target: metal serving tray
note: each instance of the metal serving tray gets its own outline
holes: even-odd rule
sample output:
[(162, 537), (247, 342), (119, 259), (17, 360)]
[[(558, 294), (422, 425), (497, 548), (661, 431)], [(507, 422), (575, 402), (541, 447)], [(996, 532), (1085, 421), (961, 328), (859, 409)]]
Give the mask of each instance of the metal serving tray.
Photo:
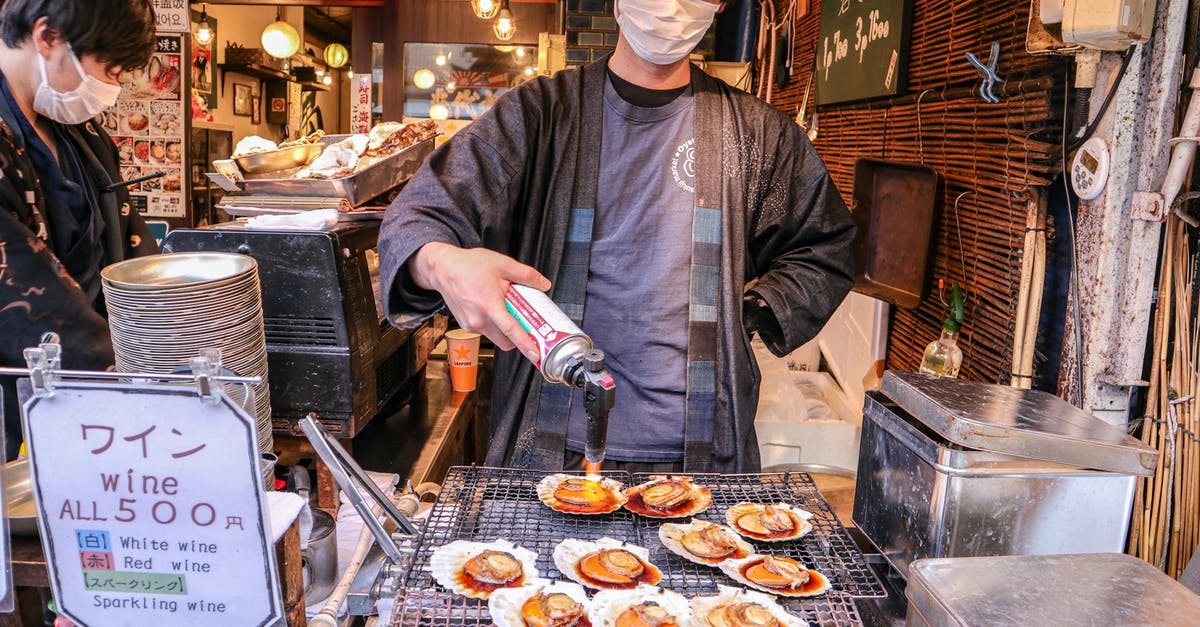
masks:
[(1103, 625), (1133, 625), (1194, 626), (1200, 618), (1200, 597), (1146, 563), (1127, 554), (1103, 554), (982, 557), (919, 560), (913, 564), (906, 593), (909, 602), (908, 625), (942, 627), (985, 625), (992, 626), (1054, 625), (1060, 627)]
[(856, 273), (854, 290), (907, 309), (918, 308), (925, 291), (927, 271), (936, 243), (934, 226), (941, 208), (943, 193), (943, 181), (937, 170), (923, 165), (862, 158), (856, 160), (852, 194), (852, 215), (858, 228), (855, 244)]
[[(689, 597), (716, 595), (718, 584), (737, 585), (718, 570), (693, 564), (667, 551), (658, 540), (658, 526), (665, 521), (637, 516), (624, 509), (606, 515), (576, 516), (553, 511), (539, 501), (534, 487), (546, 472), (495, 468), (457, 467), (450, 469), (428, 519), (411, 568), (396, 601), (391, 625), (471, 626), (492, 624), (486, 602), (455, 595), (434, 582), (428, 564), (434, 549), (457, 539), (487, 541), (503, 538), (538, 554), (537, 565), (541, 578), (562, 578), (551, 559), (553, 548), (565, 538), (594, 539), (607, 536), (631, 542), (650, 549), (650, 561), (663, 571), (661, 586)], [(884, 596), (884, 588), (807, 473), (768, 473), (764, 474), (690, 474), (696, 483), (711, 488), (714, 505), (694, 518), (723, 523), (726, 508), (740, 501), (789, 502), (813, 513), (813, 532), (794, 542), (754, 543), (756, 552), (791, 556), (828, 576), (832, 589), (824, 595), (800, 599), (776, 599), (791, 613), (815, 625), (861, 625), (854, 598)], [(603, 474), (629, 486), (649, 480), (650, 475), (608, 471)]]
[(363, 205), (408, 181), (434, 149), (436, 136), (404, 149), (350, 176), (336, 179), (248, 179), (241, 183), (247, 194), (293, 197), (316, 197), (345, 198), (354, 208)]
[(887, 371), (880, 387), (886, 396), (948, 441), (969, 448), (1053, 462), (1083, 468), (1152, 477), (1159, 452), (1116, 428), (1048, 393), (899, 371)]

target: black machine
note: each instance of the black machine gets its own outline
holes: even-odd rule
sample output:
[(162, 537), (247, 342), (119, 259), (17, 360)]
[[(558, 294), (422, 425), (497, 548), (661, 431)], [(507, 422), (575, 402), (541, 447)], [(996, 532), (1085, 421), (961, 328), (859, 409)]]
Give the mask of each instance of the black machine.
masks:
[(391, 326), (385, 318), (378, 290), (378, 259), (376, 251), (379, 221), (346, 222), (324, 231), (245, 230), (243, 222), (229, 222), (206, 228), (171, 231), (164, 243), (164, 252), (202, 251), (243, 253), (257, 260), (261, 285), (274, 431), (300, 435), (299, 420), (315, 411), (325, 429), (338, 438), (351, 438), (389, 402), (411, 392), (413, 376), (421, 372), (431, 349), (445, 331), (446, 319), (441, 316), (415, 330), (402, 331)]

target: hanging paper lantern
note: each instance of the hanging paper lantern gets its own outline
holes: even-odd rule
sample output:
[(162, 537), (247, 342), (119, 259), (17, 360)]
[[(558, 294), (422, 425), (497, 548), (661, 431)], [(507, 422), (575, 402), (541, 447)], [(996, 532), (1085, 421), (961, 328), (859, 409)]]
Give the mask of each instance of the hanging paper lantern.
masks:
[(349, 60), (349, 52), (344, 45), (337, 43), (331, 43), (324, 50), (324, 59), (330, 68), (339, 68), (345, 65)]
[(290, 58), (297, 53), (300, 47), (300, 37), (295, 28), (285, 21), (277, 21), (268, 25), (264, 30), (261, 37), (262, 46), (271, 56), (282, 59)]

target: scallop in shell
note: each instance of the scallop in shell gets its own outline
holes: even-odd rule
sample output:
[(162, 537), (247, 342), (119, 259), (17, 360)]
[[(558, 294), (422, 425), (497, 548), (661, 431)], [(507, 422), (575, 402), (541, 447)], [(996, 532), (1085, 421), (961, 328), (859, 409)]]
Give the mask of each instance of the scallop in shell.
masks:
[(771, 542), (776, 542), (797, 539), (813, 531), (813, 526), (809, 521), (813, 514), (784, 502), (769, 505), (760, 503), (741, 502), (729, 508), (726, 512), (726, 519), (730, 526), (741, 535), (750, 539)]
[(561, 512), (574, 514), (591, 515), (610, 513), (621, 508), (627, 501), (622, 484), (610, 478), (591, 475), (576, 475), (559, 473), (546, 476), (535, 486), (540, 500), (549, 507)]
[(554, 564), (563, 575), (587, 587), (598, 589), (634, 589), (639, 583), (653, 585), (662, 580), (662, 572), (648, 561), (649, 553), (647, 549), (605, 537), (592, 542), (570, 538), (562, 541), (553, 549)]
[(473, 598), (487, 599), (494, 590), (519, 587), (528, 581), (537, 579), (536, 554), (530, 550), (515, 546), (506, 540), (500, 539), (486, 543), (459, 540), (436, 548), (430, 558), (430, 571), (439, 584), (457, 594)]
[(671, 626), (686, 627), (691, 625), (691, 613), (688, 601), (678, 593), (653, 586), (642, 584), (631, 590), (602, 590), (595, 595), (588, 607), (588, 618), (594, 627), (666, 627)]
[(830, 586), (827, 578), (819, 572), (807, 568), (794, 559), (768, 555), (753, 555), (746, 558), (723, 561), (718, 567), (728, 576), (744, 585), (780, 596), (799, 597), (817, 596), (826, 592)]
[(691, 562), (708, 566), (714, 566), (728, 559), (736, 559), (751, 556), (754, 552), (753, 547), (734, 532), (730, 527), (696, 519), (692, 519), (688, 524), (664, 523), (659, 528), (659, 539), (667, 549)]
[(642, 516), (657, 518), (672, 518), (692, 516), (702, 512), (712, 505), (711, 489), (694, 483), (690, 477), (682, 476), (652, 476), (650, 481), (630, 488), (624, 491), (628, 501), (624, 507)]
[(718, 585), (718, 596), (693, 598), (691, 602), (693, 624), (699, 627), (805, 627), (809, 623), (789, 614), (769, 595), (739, 588)]
[[(500, 627), (569, 627), (580, 624), (585, 617), (588, 600), (585, 589), (577, 583), (557, 581), (536, 580), (518, 588), (508, 588), (495, 591), (488, 600), (488, 606), (494, 624)], [(577, 610), (578, 615), (572, 620)], [(539, 618), (546, 621), (539, 623)]]

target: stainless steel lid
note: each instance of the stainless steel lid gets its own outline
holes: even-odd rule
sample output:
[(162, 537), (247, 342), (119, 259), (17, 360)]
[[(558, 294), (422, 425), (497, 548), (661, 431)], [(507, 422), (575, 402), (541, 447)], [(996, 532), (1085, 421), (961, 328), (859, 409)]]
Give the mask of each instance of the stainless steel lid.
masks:
[(1146, 476), (1153, 476), (1158, 454), (1155, 449), (1055, 396), (1043, 392), (898, 371), (887, 371), (880, 387), (886, 396), (948, 441), (968, 448), (1048, 461), (1084, 468)]
[(1195, 625), (1200, 613), (1200, 598), (1182, 585), (1143, 561), (1128, 555), (1111, 554), (1048, 555), (920, 559), (911, 564), (906, 592), (910, 605), (929, 625), (1054, 625), (1058, 626), (1093, 625)]

